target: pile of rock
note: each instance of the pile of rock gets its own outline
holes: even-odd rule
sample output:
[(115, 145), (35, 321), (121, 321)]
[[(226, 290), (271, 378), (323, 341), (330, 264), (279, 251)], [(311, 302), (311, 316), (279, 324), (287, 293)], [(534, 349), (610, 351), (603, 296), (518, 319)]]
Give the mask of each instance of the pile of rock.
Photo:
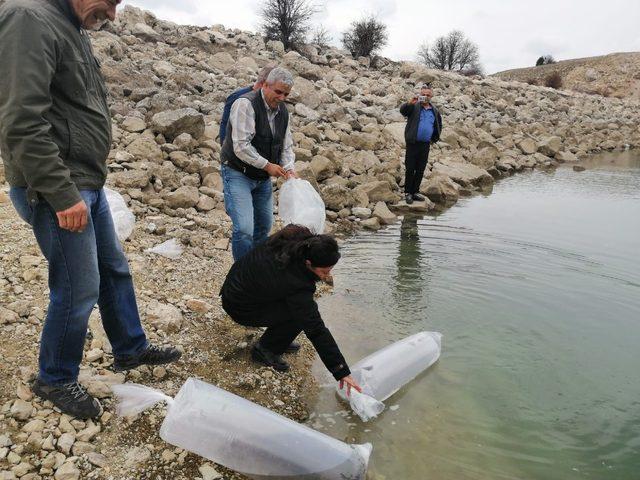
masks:
[[(123, 9), (115, 23), (91, 36), (111, 93), (114, 147), (109, 159), (110, 182), (126, 196), (136, 212), (147, 215), (162, 213), (189, 220), (221, 237), (228, 234), (220, 174), (220, 146), (216, 140), (224, 99), (233, 89), (252, 84), (258, 69), (268, 63), (283, 64), (297, 75), (290, 102), (297, 171), (319, 191), (326, 202), (329, 228), (349, 222), (376, 228), (390, 219), (379, 203), (401, 210), (411, 207), (401, 204), (404, 121), (397, 108), (413, 94), (416, 84), (429, 81), (435, 86), (435, 100), (444, 114), (443, 140), (433, 149), (426, 179), (420, 189), (436, 204), (451, 204), (459, 197), (491, 185), (495, 179), (523, 169), (554, 166), (560, 162), (573, 162), (591, 152), (640, 145), (638, 104), (619, 100), (558, 91), (490, 78), (479, 80), (432, 70), (416, 64), (379, 59), (373, 67), (367, 59), (353, 60), (346, 52), (333, 48), (322, 49), (309, 45), (301, 53), (284, 51), (281, 42), (266, 42), (259, 35), (215, 26), (204, 28), (178, 25), (158, 19), (151, 14), (129, 6)], [(436, 207), (428, 203), (410, 208), (428, 210)]]

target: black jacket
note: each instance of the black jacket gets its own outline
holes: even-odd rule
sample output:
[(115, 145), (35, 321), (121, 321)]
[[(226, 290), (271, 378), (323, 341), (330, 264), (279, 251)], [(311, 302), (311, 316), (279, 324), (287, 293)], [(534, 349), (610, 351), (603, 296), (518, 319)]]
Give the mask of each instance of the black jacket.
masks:
[(334, 377), (338, 380), (350, 374), (350, 370), (333, 337), (323, 321), (314, 298), (318, 277), (303, 264), (295, 264), (284, 268), (279, 264), (265, 245), (257, 247), (239, 260), (232, 266), (221, 289), (222, 302), (227, 313), (238, 320), (245, 318), (251, 319), (261, 312), (267, 304), (274, 302), (283, 302), (287, 305), (291, 315), (291, 321), (299, 322), (300, 326), (315, 348), (324, 364)]
[[(405, 129), (405, 139), (406, 143), (416, 143), (418, 127), (422, 105), (419, 102), (413, 105), (409, 103), (405, 103), (400, 108), (400, 113), (407, 118), (407, 123)], [(439, 141), (442, 129), (442, 118), (438, 109), (433, 105), (431, 105), (435, 115), (435, 122), (433, 134), (430, 143), (433, 144)]]

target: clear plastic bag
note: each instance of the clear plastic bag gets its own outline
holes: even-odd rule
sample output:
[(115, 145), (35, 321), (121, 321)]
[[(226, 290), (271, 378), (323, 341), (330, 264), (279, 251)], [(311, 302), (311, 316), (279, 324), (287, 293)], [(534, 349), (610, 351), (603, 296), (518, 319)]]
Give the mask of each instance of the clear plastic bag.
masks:
[(178, 259), (183, 252), (183, 248), (181, 244), (174, 238), (171, 239), (166, 241), (151, 248), (145, 250), (146, 252), (153, 253), (172, 259)]
[(325, 205), (322, 199), (318, 193), (308, 181), (300, 179), (293, 178), (286, 181), (280, 189), (279, 198), (278, 214), (285, 225), (292, 223), (305, 226), (315, 233), (320, 234), (324, 231), (325, 222), (326, 218)]
[(361, 360), (351, 367), (352, 375), (363, 389), (362, 394), (352, 395), (348, 398), (345, 390), (337, 388), (338, 395), (344, 400), (349, 402), (352, 409), (364, 422), (376, 416), (384, 410), (383, 402), (433, 364), (439, 359), (441, 351), (441, 334), (437, 332), (420, 332), (385, 347)]
[(108, 188), (104, 187), (104, 191), (110, 210), (117, 236), (120, 242), (124, 242), (132, 233), (135, 225), (135, 216), (129, 209), (123, 197), (117, 192)]
[[(200, 380), (189, 378), (169, 405), (168, 412), (160, 430), (160, 436), (168, 443), (195, 453), (219, 464), (255, 479), (347, 480), (364, 480), (372, 444), (349, 445), (284, 417), (242, 398)], [(162, 392), (135, 384), (122, 384), (113, 389), (121, 402), (117, 410), (122, 416), (140, 412), (135, 403), (144, 404), (146, 408), (168, 398)]]

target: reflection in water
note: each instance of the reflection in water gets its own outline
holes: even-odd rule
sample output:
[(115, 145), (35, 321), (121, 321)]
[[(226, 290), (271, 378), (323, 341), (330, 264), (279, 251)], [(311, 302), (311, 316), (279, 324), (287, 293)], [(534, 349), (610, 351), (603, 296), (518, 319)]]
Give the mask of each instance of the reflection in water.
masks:
[(386, 402), (396, 410), (387, 409), (376, 421), (365, 424), (347, 414), (329, 389), (321, 392), (312, 426), (346, 441), (373, 442), (372, 478), (416, 480), (428, 479), (447, 480), (524, 479), (528, 480), (639, 479), (640, 437), (640, 349), (636, 346), (640, 333), (640, 259), (638, 252), (640, 226), (640, 158), (624, 154), (585, 164), (588, 170), (577, 174), (569, 168), (518, 175), (497, 183), (493, 195), (471, 197), (436, 218), (411, 218), (374, 235), (366, 234), (345, 245), (343, 259), (336, 268), (337, 292), (320, 300), (322, 310), (348, 359), (353, 362), (389, 343), (421, 330), (436, 330), (444, 333), (442, 358), (436, 366)]
[(407, 292), (411, 292), (417, 295), (421, 295), (424, 282), (424, 277), (429, 272), (424, 272), (421, 268), (422, 258), (418, 222), (419, 217), (407, 215), (402, 219), (400, 229), (400, 238), (398, 244), (398, 254), (396, 258), (397, 270), (395, 277), (395, 287), (400, 296)]

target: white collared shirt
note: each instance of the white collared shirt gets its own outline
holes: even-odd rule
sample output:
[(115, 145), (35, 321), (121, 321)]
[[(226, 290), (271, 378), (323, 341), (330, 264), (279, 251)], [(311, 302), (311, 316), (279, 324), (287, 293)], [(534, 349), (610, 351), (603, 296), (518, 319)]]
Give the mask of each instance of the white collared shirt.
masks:
[[(255, 113), (250, 100), (246, 98), (239, 98), (233, 103), (230, 114), (229, 121), (232, 126), (232, 140), (234, 153), (241, 160), (248, 164), (263, 170), (269, 161), (261, 156), (251, 142), (254, 137), (256, 132), (255, 125)], [(288, 123), (284, 138), (281, 165), (286, 172), (294, 169), (295, 155), (293, 151), (293, 141), (289, 125)], [(279, 111), (271, 109), (265, 100), (263, 92), (259, 91), (266, 108), (269, 123), (272, 133), (275, 131), (275, 119)]]

